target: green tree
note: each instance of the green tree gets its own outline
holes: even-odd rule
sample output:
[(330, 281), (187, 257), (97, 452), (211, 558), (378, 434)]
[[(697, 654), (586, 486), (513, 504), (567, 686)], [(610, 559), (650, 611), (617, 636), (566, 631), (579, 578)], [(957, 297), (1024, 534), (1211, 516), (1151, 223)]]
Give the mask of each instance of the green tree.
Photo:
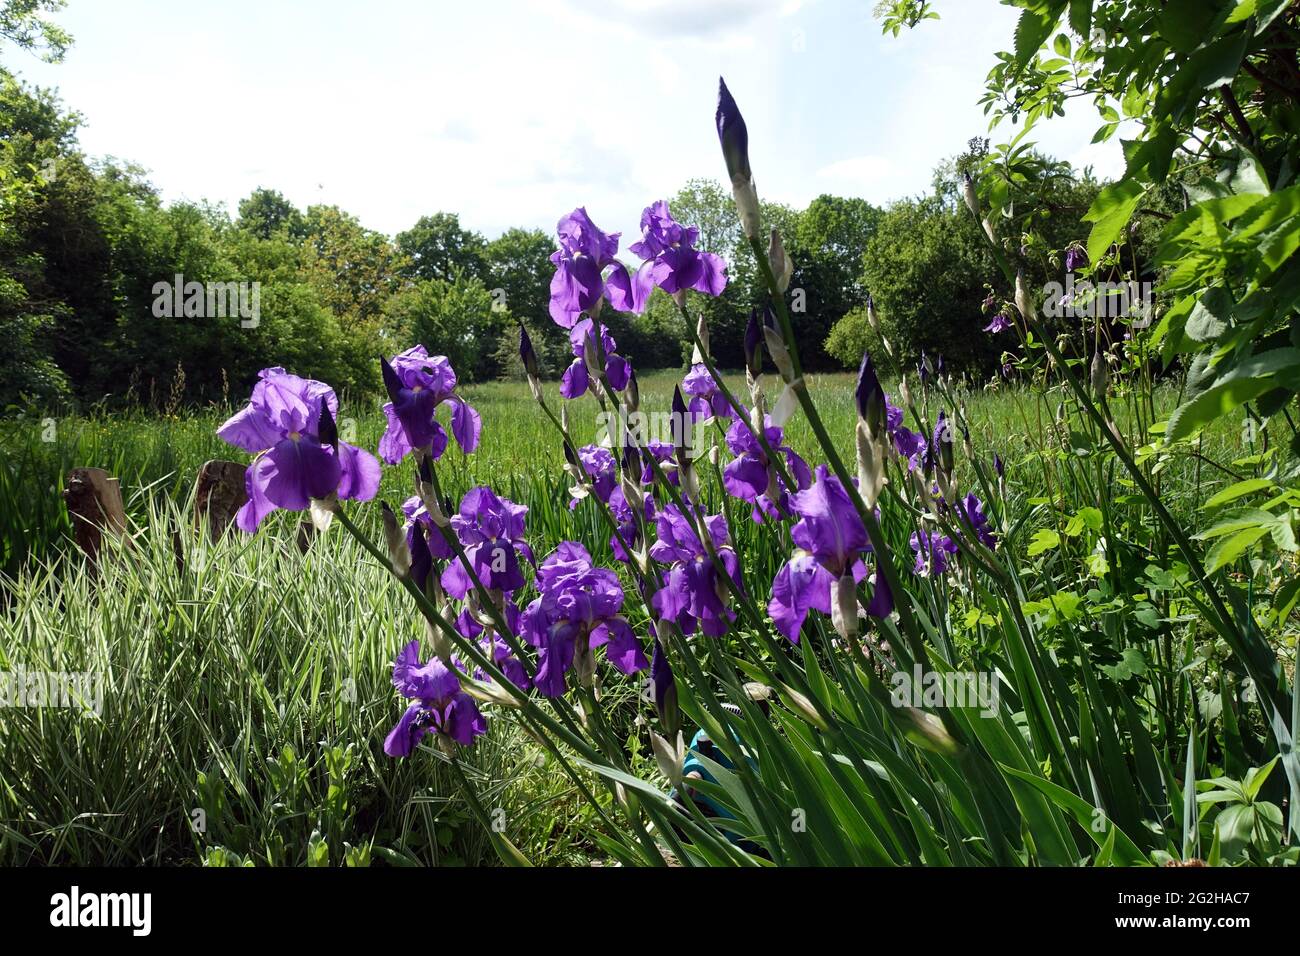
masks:
[(269, 239), (278, 232), (283, 231), (296, 240), (303, 240), (307, 234), (307, 224), (301, 212), (278, 191), (259, 187), (239, 203), (237, 226), (250, 232), (262, 239)]
[(62, 60), (73, 39), (69, 33), (48, 18), (47, 14), (56, 13), (66, 6), (65, 0), (4, 0), (0, 5), (0, 39), (12, 43), (22, 50), (33, 53), (46, 62), (56, 63)]
[(322, 301), (337, 314), (345, 325), (373, 325), (382, 313), (387, 299), (400, 288), (408, 267), (406, 258), (385, 235), (363, 227), (356, 217), (334, 206), (310, 206), (306, 214), (307, 237), (304, 243), (301, 270), (303, 276), (317, 291)]
[(460, 274), (484, 278), (485, 267), (484, 256), (486, 243), (479, 233), (461, 228), (457, 214), (440, 212), (430, 216), (423, 216), (408, 230), (397, 235), (396, 240), (397, 247), (407, 260), (403, 273), (412, 278), (449, 280)]
[(400, 350), (421, 343), (433, 354), (443, 354), (448, 357), (461, 380), (472, 381), (497, 377), (501, 373), (499, 349), (504, 329), (517, 327), (504, 305), (475, 277), (462, 277), (450, 280), (436, 279), (419, 280), (403, 288), (389, 299), (385, 306), (387, 331)]

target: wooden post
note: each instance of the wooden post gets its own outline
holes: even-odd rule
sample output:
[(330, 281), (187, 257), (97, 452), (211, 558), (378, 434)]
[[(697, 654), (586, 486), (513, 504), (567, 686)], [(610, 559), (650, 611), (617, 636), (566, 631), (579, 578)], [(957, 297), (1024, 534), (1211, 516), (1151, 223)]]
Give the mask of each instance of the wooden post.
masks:
[(196, 529), (202, 529), (206, 524), (211, 540), (218, 540), (234, 519), (238, 511), (248, 500), (245, 484), (246, 465), (231, 461), (211, 460), (203, 464), (197, 473), (194, 494), (194, 522)]
[(118, 479), (111, 477), (105, 470), (97, 468), (75, 468), (70, 472), (63, 495), (72, 523), (77, 543), (90, 560), (92, 566), (97, 565), (105, 530), (120, 538), (126, 531), (125, 515)]

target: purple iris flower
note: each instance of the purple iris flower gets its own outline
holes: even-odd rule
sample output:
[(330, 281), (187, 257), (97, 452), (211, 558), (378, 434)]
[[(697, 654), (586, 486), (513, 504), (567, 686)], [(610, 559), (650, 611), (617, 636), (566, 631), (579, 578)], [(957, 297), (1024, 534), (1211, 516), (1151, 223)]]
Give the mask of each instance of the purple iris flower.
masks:
[(1066, 249), (1065, 262), (1065, 267), (1067, 272), (1073, 272), (1081, 266), (1086, 266), (1088, 261), (1086, 253), (1079, 245), (1072, 245)]
[(993, 457), (993, 463), (996, 474), (1000, 478), (1005, 478), (1005, 469), (1003, 461), (996, 452)]
[(454, 392), (458, 380), (446, 356), (429, 356), (423, 345), (417, 345), (393, 357), (391, 362), (381, 360), (384, 383), (390, 399), (383, 409), (387, 419), (387, 428), (379, 443), (379, 454), (387, 464), (397, 464), (412, 450), (427, 449), (434, 460), (439, 458), (448, 445), (447, 435), (435, 416), (438, 407), (445, 403), (451, 406), (451, 424), (453, 434), (465, 453), (472, 453), (477, 447), (481, 430), (481, 419), (477, 411)]
[[(674, 505), (669, 503), (655, 516), (657, 538), (649, 553), (654, 560), (669, 566), (663, 586), (653, 595), (652, 605), (659, 618), (675, 622), (685, 634), (693, 634), (698, 627), (709, 637), (722, 636), (736, 615), (724, 598), (730, 586), (726, 581), (720, 580), (716, 568), (695, 532), (691, 520)], [(722, 566), (733, 581), (739, 583), (739, 565), (736, 552), (732, 549), (725, 515), (703, 516), (703, 523)]]
[(985, 513), (983, 504), (973, 492), (968, 494), (958, 502), (956, 510), (960, 520), (974, 532), (978, 540), (990, 549), (996, 548), (996, 539), (991, 530), (989, 520)]
[(607, 234), (596, 227), (583, 208), (579, 207), (559, 221), (557, 226), (560, 248), (549, 259), (557, 268), (550, 285), (550, 313), (553, 320), (564, 329), (572, 328), (585, 312), (593, 312), (604, 297), (618, 311), (642, 312), (650, 289), (647, 276), (634, 282), (625, 266), (615, 258), (619, 242), (619, 233)]
[[(809, 488), (791, 496), (791, 508), (801, 519), (790, 529), (797, 551), (775, 576), (768, 610), (779, 631), (791, 641), (797, 644), (804, 620), (811, 609), (831, 614), (832, 586), (836, 580), (849, 573), (859, 582), (868, 574), (860, 555), (870, 548), (867, 532), (843, 484), (824, 465), (817, 468), (816, 479)], [(885, 594), (876, 593), (871, 604), (885, 616), (892, 611), (892, 596), (888, 601), (888, 609), (884, 609)]]
[(581, 544), (565, 541), (541, 562), (536, 578), (539, 595), (523, 612), (520, 621), (520, 634), (539, 651), (535, 686), (543, 696), (558, 697), (567, 691), (566, 673), (578, 663), (581, 667), (595, 648), (605, 646), (606, 660), (623, 674), (632, 674), (649, 666), (640, 644), (630, 626), (620, 613), (625, 598), (617, 574), (612, 570), (595, 567), (588, 552)]
[[(523, 665), (513, 653), (501, 636), (494, 634), (491, 639), (481, 638), (478, 642), (484, 652), (494, 663), (510, 683), (521, 690), (528, 690), (533, 685)], [(490, 683), (490, 676), (479, 670), (477, 679)]]
[[(611, 495), (617, 486), (616, 463), (613, 454), (607, 449), (597, 444), (590, 444), (578, 449), (578, 458), (582, 469), (590, 479), (593, 492), (600, 501), (608, 503)], [(579, 498), (571, 498), (569, 505), (570, 509), (577, 508)]]
[[(585, 394), (590, 386), (588, 364), (588, 357), (594, 362), (597, 356), (587, 356), (587, 350), (591, 347), (587, 340), (594, 335), (593, 330), (594, 326), (591, 319), (583, 319), (572, 326), (570, 333), (571, 346), (575, 359), (562, 376), (560, 391), (564, 399), (573, 399)], [(611, 386), (620, 391), (626, 388), (631, 370), (629, 363), (622, 357), (615, 354), (616, 342), (605, 326), (601, 325), (599, 329), (600, 343), (605, 355), (605, 372)]]
[[(481, 486), (469, 490), (462, 500), (458, 514), (451, 516), (450, 522), (478, 579), (487, 590), (511, 593), (522, 587), (524, 583), (519, 561), (521, 552), (530, 563), (534, 562), (533, 552), (523, 538), (527, 507), (499, 497), (489, 487)], [(449, 563), (441, 578), (442, 587), (455, 599), (462, 600), (475, 584), (460, 560)]]
[(711, 416), (720, 419), (731, 420), (733, 412), (732, 407), (706, 366), (702, 363), (695, 363), (684, 378), (681, 387), (682, 393), (692, 396), (688, 409), (696, 419), (703, 419)]
[(459, 675), (436, 657), (422, 665), (419, 661), (419, 640), (411, 642), (400, 651), (394, 663), (393, 683), (403, 696), (413, 700), (385, 740), (384, 752), (393, 757), (407, 757), (425, 734), (436, 733), (465, 746), (472, 745), (475, 737), (487, 732), (486, 721), (472, 698), (462, 690)]
[(999, 333), (1014, 326), (1004, 312), (1000, 311), (994, 313), (988, 325), (983, 330), (990, 333)]
[(904, 427), (904, 410), (890, 403), (886, 394), (886, 427), (887, 433), (900, 457), (908, 460), (909, 470), (915, 470), (921, 467), (929, 444), (925, 437)]
[(948, 556), (956, 554), (959, 550), (957, 544), (949, 537), (938, 532), (920, 531), (912, 534), (909, 544), (915, 553), (914, 573), (926, 577), (935, 577), (944, 574), (948, 567)]
[(266, 515), (277, 508), (295, 511), (307, 510), (312, 500), (346, 499), (371, 500), (377, 493), (380, 480), (380, 463), (366, 451), (336, 440), (334, 423), (338, 408), (337, 396), (327, 384), (286, 373), (282, 367), (262, 369), (248, 405), (217, 429), (218, 438), (257, 456), (244, 474), (248, 501), (238, 512), (235, 523), (245, 532), (253, 533)]
[(745, 421), (736, 420), (726, 432), (726, 443), (735, 458), (724, 467), (723, 484), (728, 494), (756, 505), (753, 515), (755, 523), (762, 523), (763, 516), (788, 511), (787, 494), (807, 489), (812, 482), (812, 474), (807, 464), (790, 446), (783, 444), (783, 429), (771, 423), (771, 416), (765, 416), (764, 436), (774, 453), (785, 457), (788, 471), (798, 487), (788, 489), (769, 461), (764, 449)]
[(790, 531), (795, 546), (813, 555), (822, 567), (837, 577), (842, 576), (858, 558), (859, 553), (870, 548), (866, 530), (848, 493), (838, 478), (830, 473), (825, 465), (818, 465), (816, 478), (809, 488), (792, 496), (791, 507), (801, 518)]
[(628, 248), (645, 261), (638, 271), (638, 278), (647, 274), (651, 283), (672, 294), (692, 289), (714, 296), (720, 295), (727, 284), (726, 264), (718, 255), (696, 250), (694, 245), (699, 235), (698, 227), (681, 225), (672, 218), (667, 201), (659, 200), (643, 210), (640, 224), (643, 239)]

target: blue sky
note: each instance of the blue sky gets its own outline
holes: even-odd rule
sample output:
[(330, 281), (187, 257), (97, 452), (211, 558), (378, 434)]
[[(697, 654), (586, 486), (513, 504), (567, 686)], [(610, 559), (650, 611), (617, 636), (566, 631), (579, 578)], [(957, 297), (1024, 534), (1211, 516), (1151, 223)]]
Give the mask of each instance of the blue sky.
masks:
[[(437, 210), (457, 211), (463, 224), (492, 236), (514, 224), (551, 230), (561, 214), (582, 204), (603, 229), (635, 234), (641, 208), (695, 176), (723, 177), (713, 121), (717, 77), (724, 74), (748, 121), (755, 177), (761, 196), (802, 206), (821, 192), (860, 196), (878, 204), (928, 190), (933, 167), (987, 128), (978, 100), (995, 51), (1010, 45), (1017, 12), (992, 0), (940, 0), (942, 18), (895, 38), (882, 36), (868, 0), (591, 0), (445, 2), (441, 0), (72, 0), (57, 18), (76, 38), (64, 63), (52, 66), (7, 49), (3, 61), (30, 81), (59, 87), (66, 104), (84, 114), (83, 149), (141, 163), (167, 200), (205, 198), (231, 207), (258, 185), (279, 189), (296, 204), (336, 203), (367, 225), (390, 234)], [(1099, 121), (1089, 104), (1081, 106), (1037, 135), (1043, 149), (1108, 176), (1122, 169), (1118, 143), (1088, 145)]]

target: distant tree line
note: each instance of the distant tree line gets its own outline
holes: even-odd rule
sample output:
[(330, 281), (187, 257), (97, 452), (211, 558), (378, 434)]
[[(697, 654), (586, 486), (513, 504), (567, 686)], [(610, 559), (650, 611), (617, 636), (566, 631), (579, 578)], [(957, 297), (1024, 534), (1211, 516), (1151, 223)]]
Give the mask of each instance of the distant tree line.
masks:
[[(49, 90), (31, 87), (0, 69), (0, 410), (71, 401), (78, 404), (170, 401), (182, 381), (185, 400), (209, 400), (242, 393), (260, 368), (279, 364), (361, 394), (380, 391), (376, 359), (418, 342), (449, 357), (465, 381), (517, 375), (518, 326), (528, 327), (547, 373), (557, 376), (572, 359), (567, 335), (547, 317), (554, 237), (537, 229), (512, 228), (492, 240), (462, 226), (454, 213), (427, 214), (392, 239), (334, 205), (296, 207), (276, 190), (259, 188), (238, 204), (236, 215), (205, 202), (164, 203), (139, 167), (113, 160), (91, 160), (77, 146), (78, 117)], [(923, 350), (944, 354), (950, 366), (988, 372), (998, 363), (998, 340), (982, 332), (985, 283), (995, 274), (969, 215), (961, 214), (958, 182), (966, 154), (936, 171), (934, 193), (879, 208), (859, 198), (820, 195), (803, 210), (767, 203), (765, 221), (779, 230), (792, 263), (791, 306), (810, 371), (853, 367), (865, 348), (880, 347), (866, 321), (867, 292), (872, 292), (895, 353), (909, 362)], [(764, 299), (727, 190), (714, 180), (692, 180), (668, 200), (676, 220), (699, 227), (699, 247), (726, 257), (730, 282), (721, 296), (692, 300), (708, 319), (713, 353), (722, 367), (741, 367), (743, 331), (750, 312)], [(1015, 167), (1024, 217), (1047, 216), (1046, 234), (1058, 249), (1086, 232), (1078, 223), (1098, 188), (1091, 178), (1044, 158)], [(674, 303), (656, 290), (644, 315), (602, 313), (623, 353), (640, 368), (681, 367), (689, 357), (688, 335)], [(198, 291), (185, 302), (256, 287), (256, 315), (171, 307), (191, 285)], [(68, 37), (32, 35), (26, 45), (57, 59)], [(1052, 250), (1045, 250), (1041, 280), (1056, 266)], [(624, 249), (637, 238), (625, 230)]]

